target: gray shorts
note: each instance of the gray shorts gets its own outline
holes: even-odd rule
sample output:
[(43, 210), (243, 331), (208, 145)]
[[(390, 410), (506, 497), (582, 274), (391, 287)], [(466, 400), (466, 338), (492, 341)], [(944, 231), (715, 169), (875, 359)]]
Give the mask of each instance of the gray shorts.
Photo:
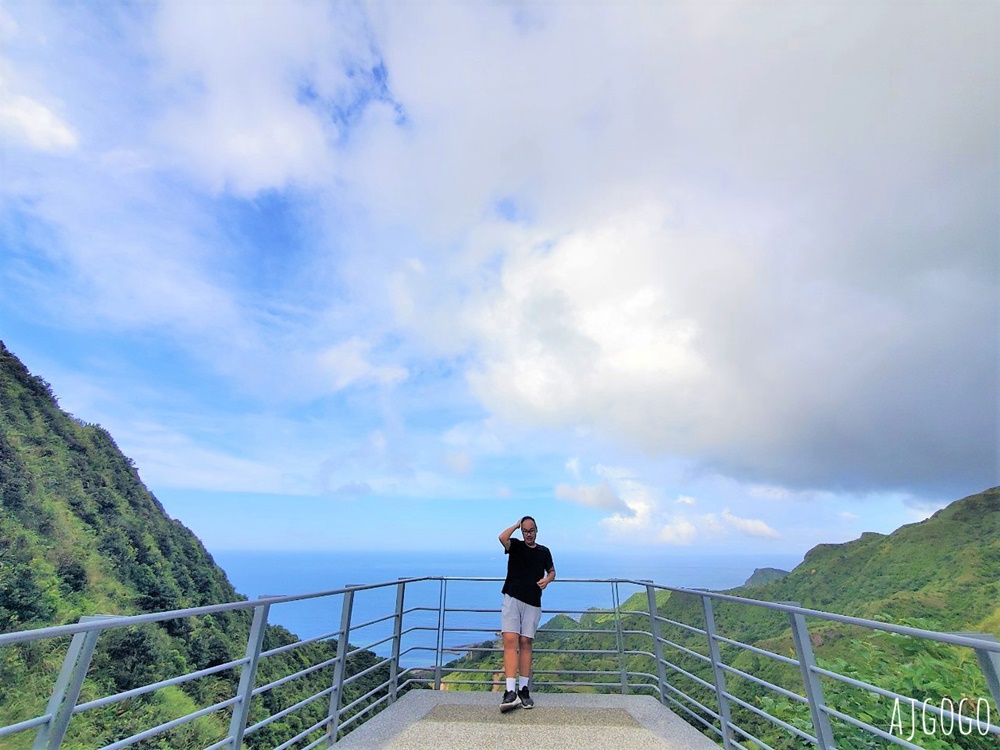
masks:
[(504, 593), (502, 609), (502, 632), (512, 632), (533, 639), (538, 628), (542, 612), (541, 608), (527, 604)]

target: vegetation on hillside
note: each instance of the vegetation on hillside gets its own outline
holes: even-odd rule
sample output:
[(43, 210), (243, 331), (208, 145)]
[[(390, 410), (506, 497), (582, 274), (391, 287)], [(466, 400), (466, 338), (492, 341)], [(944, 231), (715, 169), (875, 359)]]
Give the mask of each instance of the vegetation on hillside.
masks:
[[(61, 411), (48, 383), (33, 375), (0, 342), (0, 633), (75, 622), (83, 615), (111, 615), (170, 610), (242, 600), (195, 534), (168, 515), (142, 482), (133, 463), (121, 453), (110, 434), (98, 425), (86, 424)], [(249, 610), (178, 620), (106, 633), (99, 641), (82, 699), (86, 700), (150, 684), (167, 677), (217, 666), (245, 655), (251, 617)], [(81, 748), (100, 746), (234, 695), (239, 671), (233, 669), (74, 718), (64, 748)], [(0, 725), (42, 715), (66, 650), (65, 640), (0, 649)], [(331, 686), (331, 668), (325, 668), (267, 692), (252, 702), (251, 724)], [(225, 711), (135, 746), (168, 750), (207, 746), (225, 734), (229, 716)], [(335, 657), (336, 642), (320, 642), (262, 660), (258, 675), (258, 685)], [(320, 700), (251, 735), (248, 747), (272, 747), (321, 719), (328, 711), (328, 701)], [(382, 667), (351, 684), (344, 705), (388, 678)], [(296, 642), (296, 637), (282, 627), (269, 626), (265, 636), (265, 650)], [(377, 656), (363, 650), (348, 660), (349, 675), (375, 665)], [(9, 750), (30, 747), (31, 737), (26, 733), (3, 740)]]

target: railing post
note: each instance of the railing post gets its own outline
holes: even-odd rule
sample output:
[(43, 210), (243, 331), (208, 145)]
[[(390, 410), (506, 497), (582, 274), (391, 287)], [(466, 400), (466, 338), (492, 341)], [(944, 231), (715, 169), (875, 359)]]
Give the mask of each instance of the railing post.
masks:
[(658, 692), (661, 704), (667, 705), (666, 690), (666, 675), (664, 662), (663, 647), (660, 637), (656, 592), (652, 584), (648, 583), (646, 587), (650, 618), (650, 630), (652, 634), (656, 664), (656, 671), (658, 683)]
[(397, 583), (396, 601), (392, 647), (392, 658), (390, 664), (389, 689), (389, 704), (393, 703), (397, 699), (399, 666), (401, 650), (402, 625), (405, 590), (405, 584), (402, 580)]
[(825, 704), (821, 681), (814, 671), (816, 663), (804, 615), (798, 612), (790, 612), (789, 615), (795, 648), (803, 680), (819, 750), (835, 750), (835, 743), (828, 715), (824, 712)]
[(330, 702), (327, 746), (330, 747), (336, 743), (340, 720), (340, 711), (342, 703), (343, 684), (346, 672), (346, 664), (352, 615), (354, 591), (348, 587), (344, 594), (341, 624), (338, 636), (337, 653), (335, 664), (333, 686)]
[(441, 582), (439, 598), (439, 614), (437, 640), (435, 663), (435, 690), (441, 690), (442, 667), (444, 643), (445, 625), (445, 617), (447, 601), (447, 580), (442, 577)]
[(731, 715), (729, 703), (726, 693), (726, 686), (725, 673), (722, 667), (721, 653), (716, 637), (716, 631), (712, 603), (709, 597), (701, 595), (704, 613), (709, 652), (716, 690), (724, 749), (731, 750), (734, 746), (731, 727)]
[(254, 607), (254, 613), (245, 653), (246, 663), (242, 666), (237, 695), (239, 701), (234, 707), (229, 732), (230, 747), (237, 750), (242, 747), (244, 733), (246, 729), (263, 641), (265, 634), (270, 604), (261, 604)]
[[(77, 702), (100, 634), (99, 629), (74, 634), (46, 711), (50, 716), (49, 722), (39, 728), (34, 741), (33, 750), (58, 750), (64, 737)], [(78, 622), (84, 623), (107, 618), (110, 616), (97, 616), (82, 616)]]
[[(989, 690), (996, 705), (1000, 707), (1000, 653), (986, 649), (974, 648), (975, 652)], [(957, 635), (988, 641), (996, 642), (997, 638), (992, 634), (987, 634), (975, 632), (958, 632)]]
[(612, 591), (613, 605), (615, 616), (616, 640), (617, 644), (620, 678), (620, 689), (622, 695), (628, 695), (628, 687), (627, 664), (625, 653), (624, 635), (623, 631), (619, 589), (618, 581), (612, 584)]

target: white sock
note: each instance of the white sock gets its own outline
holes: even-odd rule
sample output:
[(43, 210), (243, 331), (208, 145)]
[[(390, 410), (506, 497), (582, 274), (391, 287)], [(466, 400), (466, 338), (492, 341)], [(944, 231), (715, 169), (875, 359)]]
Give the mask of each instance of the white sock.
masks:
[(506, 678), (506, 691), (514, 691), (515, 689), (516, 678)]
[(527, 687), (530, 679), (530, 677), (523, 677), (523, 676), (519, 678), (519, 690), (523, 689)]

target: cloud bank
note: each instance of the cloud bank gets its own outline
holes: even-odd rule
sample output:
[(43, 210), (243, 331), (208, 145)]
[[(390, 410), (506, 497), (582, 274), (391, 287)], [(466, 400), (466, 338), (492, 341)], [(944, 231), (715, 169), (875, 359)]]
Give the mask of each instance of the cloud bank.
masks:
[[(9, 316), (25, 309), (55, 332), (153, 342), (141, 353), (161, 373), (165, 362), (214, 389), (209, 401), (259, 413), (262, 426), (284, 408), (302, 446), (269, 451), (264, 438), (243, 456), (231, 449), (246, 424), (230, 419), (229, 447), (192, 434), (177, 437), (178, 458), (157, 454), (158, 475), (214, 487), (258, 483), (379, 491), (462, 493), (455, 481), (537, 467), (536, 444), (572, 484), (546, 477), (524, 485), (584, 511), (600, 511), (608, 533), (640, 533), (674, 545), (727, 533), (773, 539), (775, 521), (758, 510), (789, 497), (900, 492), (931, 503), (1000, 482), (1000, 218), (1000, 8), (992, 3), (632, 3), (161, 3), (151, 7), (14, 3), (1, 13), (0, 130), (4, 162), (2, 275)], [(582, 468), (621, 458), (623, 465), (684, 465), (683, 477), (722, 477), (744, 486), (755, 507), (708, 503), (676, 482)], [(331, 444), (378, 433), (386, 445), (338, 451)], [(516, 496), (508, 477), (488, 476), (482, 494)]]

